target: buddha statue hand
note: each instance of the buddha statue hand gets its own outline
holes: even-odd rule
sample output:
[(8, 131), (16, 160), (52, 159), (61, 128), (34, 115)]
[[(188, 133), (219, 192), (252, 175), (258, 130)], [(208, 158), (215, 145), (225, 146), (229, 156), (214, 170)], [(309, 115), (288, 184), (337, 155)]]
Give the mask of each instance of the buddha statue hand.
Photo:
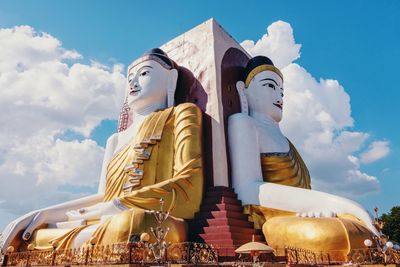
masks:
[(40, 211), (33, 211), (20, 217), (8, 224), (7, 226), (2, 233), (3, 240), (2, 238), (0, 245), (3, 254), (8, 248), (7, 247), (11, 245), (12, 240), (16, 237), (17, 234), (28, 226), (33, 219), (39, 212)]
[(13, 241), (16, 237), (22, 230), (22, 239), (26, 241), (29, 240), (32, 235), (33, 231), (41, 225), (45, 223), (49, 223), (48, 218), (52, 217), (52, 219), (59, 219), (59, 215), (58, 217), (57, 214), (52, 214), (50, 210), (46, 209), (34, 211), (24, 215), (17, 219), (11, 222), (5, 229), (2, 234), (3, 238), (1, 242), (0, 247), (5, 251), (8, 246), (12, 245)]
[(69, 210), (71, 211), (66, 212), (66, 217), (67, 215), (69, 221), (80, 220), (86, 220), (99, 219), (103, 216), (115, 215), (128, 208), (123, 205), (117, 198), (107, 202), (101, 202), (91, 206), (74, 210)]

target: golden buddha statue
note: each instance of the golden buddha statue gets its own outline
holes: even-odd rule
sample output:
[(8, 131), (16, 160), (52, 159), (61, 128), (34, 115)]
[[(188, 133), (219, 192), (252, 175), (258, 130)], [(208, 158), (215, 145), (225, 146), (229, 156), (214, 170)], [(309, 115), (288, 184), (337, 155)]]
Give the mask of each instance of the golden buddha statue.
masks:
[(284, 90), (282, 73), (277, 69), (269, 58), (262, 56), (251, 58), (245, 69), (244, 81), (238, 81), (236, 85), (241, 100), (242, 112), (229, 116), (228, 131), (232, 171), (232, 179), (234, 188), (245, 207), (245, 212), (254, 223), (255, 227), (261, 229), (269, 245), (281, 251), (286, 247), (292, 247), (318, 251), (330, 252), (340, 259), (345, 259), (351, 249), (364, 248), (364, 240), (380, 233), (374, 226), (370, 215), (358, 204), (353, 201), (327, 193), (311, 190), (311, 181), (308, 169), (294, 146), (282, 133), (279, 126), (282, 116)]
[(67, 248), (77, 248), (89, 243), (99, 245), (127, 242), (133, 234), (150, 233), (150, 228), (158, 225), (151, 211), (160, 209), (160, 199), (163, 199), (165, 208), (171, 215), (165, 222), (165, 226), (171, 229), (165, 241), (176, 242), (186, 241), (187, 233), (187, 225), (184, 219), (191, 219), (201, 204), (203, 190), (202, 147), (201, 142), (202, 123), (201, 111), (193, 104), (186, 103), (173, 107), (174, 95), (178, 78), (177, 65), (161, 49), (152, 49), (129, 66), (127, 78), (128, 86), (126, 97), (127, 104), (134, 113), (133, 123), (125, 130), (111, 136), (107, 141), (98, 194), (36, 211), (27, 214), (9, 224), (4, 231), (3, 247), (13, 246), (17, 251), (24, 251), (28, 246), (37, 250), (48, 249), (54, 246), (58, 249)]

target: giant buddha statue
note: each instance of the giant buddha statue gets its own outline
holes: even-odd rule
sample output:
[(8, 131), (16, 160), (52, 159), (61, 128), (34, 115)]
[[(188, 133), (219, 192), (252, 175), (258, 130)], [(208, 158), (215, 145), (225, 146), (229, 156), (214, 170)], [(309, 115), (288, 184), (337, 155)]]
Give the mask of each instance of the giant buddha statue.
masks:
[(201, 134), (201, 111), (193, 104), (185, 103), (174, 107), (174, 95), (178, 79), (178, 66), (160, 49), (152, 49), (134, 62), (128, 67), (127, 82), (126, 103), (133, 114), (133, 121), (126, 130), (114, 134), (107, 140), (98, 193), (94, 195), (31, 212), (10, 223), (3, 232), (3, 249), (11, 246), (20, 252), (27, 248), (40, 250), (54, 247), (58, 249), (69, 248), (77, 248), (87, 244), (105, 245), (128, 241), (132, 235), (150, 232), (150, 227), (159, 226), (151, 211), (159, 210), (161, 198), (164, 203), (164, 209), (172, 215), (164, 222), (170, 230), (166, 240), (172, 242), (187, 241), (187, 227), (185, 219), (191, 219), (200, 206), (203, 190), (203, 178)]
[(282, 133), (279, 126), (282, 116), (284, 91), (283, 86), (283, 75), (268, 57), (257, 56), (249, 60), (244, 72), (243, 81), (238, 81), (236, 85), (240, 97), (242, 112), (229, 116), (228, 127), (233, 186), (239, 198), (245, 206), (245, 212), (254, 223), (256, 228), (261, 228), (268, 243), (275, 248), (293, 247), (319, 251), (330, 251), (345, 257), (351, 249), (364, 248), (364, 240), (380, 233), (375, 227), (369, 214), (358, 204), (348, 199), (322, 192), (311, 190), (311, 179), (306, 165), (295, 147)]

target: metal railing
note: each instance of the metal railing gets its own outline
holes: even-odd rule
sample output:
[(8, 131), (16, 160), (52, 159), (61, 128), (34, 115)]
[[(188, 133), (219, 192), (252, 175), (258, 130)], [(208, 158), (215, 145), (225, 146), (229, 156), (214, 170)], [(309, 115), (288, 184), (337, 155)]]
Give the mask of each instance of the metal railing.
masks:
[(148, 243), (138, 242), (139, 243), (118, 244), (103, 246), (91, 246), (84, 248), (74, 249), (38, 251), (16, 252), (6, 254), (3, 262), (3, 266), (45, 266), (68, 265), (94, 265), (117, 264), (143, 264), (166, 263), (191, 264), (200, 265), (218, 263), (218, 255), (211, 245), (200, 243), (175, 243), (168, 246), (166, 251), (165, 258), (160, 261), (156, 261)]
[[(7, 253), (4, 258), (2, 266), (41, 266), (74, 265), (98, 265), (121, 264), (142, 264), (167, 263), (204, 265), (218, 264), (218, 253), (222, 248), (216, 248), (211, 245), (203, 243), (193, 243), (189, 242), (172, 244), (167, 247), (165, 257), (160, 261), (156, 260), (151, 249), (151, 244), (142, 242), (135, 243), (125, 243), (103, 246), (91, 246), (84, 248), (76, 249), (33, 251)], [(382, 250), (377, 248), (353, 249), (348, 255), (344, 255), (342, 251), (332, 251), (322, 252), (303, 249), (299, 248), (288, 247), (283, 250), (276, 250), (275, 255), (286, 255), (282, 257), (271, 254), (261, 255), (259, 259), (260, 263), (264, 262), (275, 263), (285, 263), (289, 265), (329, 265), (349, 263), (356, 264), (400, 264), (400, 252), (393, 249)], [(247, 255), (236, 255), (232, 260), (237, 264), (243, 264), (252, 260)]]
[(343, 251), (331, 251), (321, 252), (309, 250), (298, 248), (293, 248), (289, 247), (285, 249), (286, 260), (288, 264), (321, 265), (344, 264), (344, 263), (371, 264), (400, 264), (400, 252), (396, 250), (392, 249), (387, 249), (386, 251), (376, 248), (355, 249), (351, 250), (349, 254), (343, 256)]

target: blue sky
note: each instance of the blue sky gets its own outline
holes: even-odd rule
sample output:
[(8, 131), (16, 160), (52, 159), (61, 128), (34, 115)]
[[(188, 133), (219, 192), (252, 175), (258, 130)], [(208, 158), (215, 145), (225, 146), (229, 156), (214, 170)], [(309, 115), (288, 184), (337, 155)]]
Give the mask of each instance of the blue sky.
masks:
[[(213, 17), (239, 42), (246, 40), (259, 40), (268, 26), (279, 20), (289, 23), (293, 30), (295, 42), (302, 45), (300, 59), (294, 60), (316, 78), (331, 79), (338, 80), (350, 97), (351, 113), (355, 125), (348, 130), (369, 134), (370, 141), (378, 140), (388, 142), (390, 151), (388, 155), (369, 164), (365, 164), (360, 167), (361, 171), (378, 178), (381, 189), (355, 199), (360, 202), (370, 211), (375, 205), (386, 211), (395, 205), (400, 205), (400, 198), (398, 194), (400, 187), (400, 130), (398, 122), (400, 90), (397, 85), (398, 69), (397, 65), (400, 60), (400, 1), (389, 1), (200, 1), (35, 1), (1, 0), (0, 5), (0, 28), (10, 28), (20, 25), (28, 25), (38, 32), (46, 32), (60, 41), (64, 49), (77, 51), (83, 57), (78, 61), (85, 65), (95, 61), (110, 66), (117, 63), (126, 66), (135, 58), (149, 48), (157, 47), (206, 20)], [(115, 130), (116, 121), (108, 118), (93, 128), (88, 137), (103, 146), (107, 137)], [(63, 133), (64, 139), (83, 141), (86, 137), (73, 131)], [(85, 185), (70, 190), (86, 192)], [(370, 143), (364, 143), (360, 149), (367, 149)]]

